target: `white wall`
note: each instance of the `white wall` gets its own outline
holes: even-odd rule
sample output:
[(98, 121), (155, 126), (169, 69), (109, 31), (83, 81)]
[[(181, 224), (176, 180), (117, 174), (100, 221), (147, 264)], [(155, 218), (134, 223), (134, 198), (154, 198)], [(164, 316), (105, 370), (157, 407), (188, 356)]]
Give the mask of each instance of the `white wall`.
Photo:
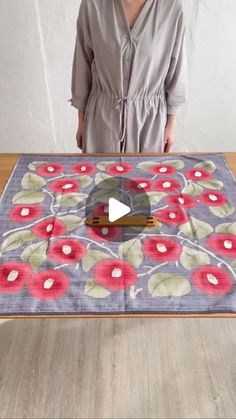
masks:
[[(75, 27), (80, 0), (0, 0), (0, 152), (76, 152), (75, 137), (77, 114), (67, 101), (70, 97), (71, 68), (75, 35)], [(234, 43), (236, 38), (236, 0), (184, 0), (188, 25), (188, 39), (190, 86), (189, 100), (179, 116), (175, 151), (236, 151), (236, 55)]]

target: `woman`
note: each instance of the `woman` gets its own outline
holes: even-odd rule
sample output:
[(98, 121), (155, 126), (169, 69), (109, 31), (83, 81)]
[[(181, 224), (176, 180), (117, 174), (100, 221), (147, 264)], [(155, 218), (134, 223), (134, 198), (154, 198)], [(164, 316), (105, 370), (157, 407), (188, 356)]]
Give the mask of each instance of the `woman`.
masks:
[(187, 91), (187, 77), (185, 39), (185, 27), (182, 4), (181, 0), (82, 0), (77, 25), (77, 35), (73, 65), (72, 84), (72, 105), (79, 110), (79, 126), (77, 134), (77, 145), (85, 152), (101, 153), (118, 152), (169, 152), (173, 143), (176, 116), (181, 105), (186, 101)]

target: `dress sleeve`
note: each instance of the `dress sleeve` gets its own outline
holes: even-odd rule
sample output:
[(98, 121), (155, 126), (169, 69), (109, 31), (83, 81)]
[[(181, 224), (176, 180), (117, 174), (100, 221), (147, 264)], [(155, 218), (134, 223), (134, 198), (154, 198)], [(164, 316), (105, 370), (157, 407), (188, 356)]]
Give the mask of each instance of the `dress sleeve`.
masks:
[(92, 84), (92, 79), (91, 66), (93, 59), (93, 54), (89, 22), (87, 6), (87, 0), (82, 0), (77, 21), (77, 32), (74, 55), (72, 71), (72, 97), (71, 102), (72, 106), (79, 110), (83, 112), (85, 111), (88, 98), (91, 90)]
[(186, 28), (183, 10), (178, 18), (177, 27), (176, 38), (172, 56), (170, 65), (167, 76), (165, 82), (165, 89), (167, 100), (167, 113), (171, 115), (176, 115), (179, 111), (182, 105), (186, 102), (188, 93), (188, 72), (187, 65), (186, 42)]

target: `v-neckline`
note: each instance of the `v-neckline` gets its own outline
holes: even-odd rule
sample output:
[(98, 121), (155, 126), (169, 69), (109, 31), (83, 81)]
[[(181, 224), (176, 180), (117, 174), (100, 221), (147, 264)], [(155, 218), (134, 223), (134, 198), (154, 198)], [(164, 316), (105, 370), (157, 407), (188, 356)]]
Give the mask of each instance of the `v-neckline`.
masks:
[(128, 19), (127, 14), (124, 7), (122, 0), (118, 0), (122, 12), (123, 18), (130, 35), (132, 35), (143, 15), (145, 11), (150, 0), (146, 0), (146, 1), (139, 13), (135, 21), (131, 28)]

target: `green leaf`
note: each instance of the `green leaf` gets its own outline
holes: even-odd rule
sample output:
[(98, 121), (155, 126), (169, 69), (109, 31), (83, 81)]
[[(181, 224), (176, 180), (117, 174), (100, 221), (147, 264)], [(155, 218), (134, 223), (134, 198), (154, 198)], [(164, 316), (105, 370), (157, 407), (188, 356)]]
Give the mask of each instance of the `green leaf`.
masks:
[(79, 181), (82, 188), (85, 188), (91, 184), (93, 180), (90, 176), (85, 175), (85, 176), (78, 177), (78, 181)]
[(143, 162), (138, 164), (137, 167), (137, 168), (145, 171), (149, 171), (150, 168), (157, 165), (157, 162), (152, 162), (148, 161), (150, 162)]
[(24, 250), (21, 256), (21, 260), (27, 263), (30, 263), (33, 269), (38, 269), (44, 262), (47, 258), (48, 241), (42, 241), (37, 243), (36, 243), (29, 246)]
[(191, 182), (183, 189), (182, 193), (189, 195), (193, 197), (201, 195), (203, 192), (203, 186), (202, 188), (199, 184), (192, 182)]
[(29, 172), (24, 175), (24, 176), (21, 183), (23, 189), (30, 190), (38, 190), (45, 186), (46, 185), (46, 181), (42, 177), (30, 172)]
[(152, 276), (151, 277), (148, 284), (148, 290), (152, 297), (168, 297), (172, 296), (177, 297), (181, 297), (189, 294), (191, 290), (191, 286), (189, 282), (185, 277), (178, 275), (170, 273), (159, 273)]
[(7, 237), (1, 246), (1, 253), (3, 253), (14, 250), (20, 247), (27, 242), (31, 241), (36, 238), (30, 230), (24, 230), (26, 231), (22, 231), (14, 233)]
[(82, 267), (85, 272), (87, 272), (97, 263), (103, 260), (111, 258), (111, 256), (104, 252), (96, 250), (88, 250), (85, 256), (83, 257), (82, 262)]
[(147, 193), (141, 194), (137, 194), (134, 198), (134, 202), (143, 206), (155, 205), (159, 203), (166, 195), (165, 193), (157, 192), (149, 192)]
[(231, 267), (236, 271), (236, 260), (235, 260), (231, 263)]
[(34, 171), (39, 167), (48, 163), (45, 161), (35, 161), (31, 163), (28, 166), (29, 169), (33, 171)]
[(118, 199), (118, 201), (121, 197), (121, 193), (118, 191), (109, 191), (102, 189), (100, 189), (93, 193), (92, 194), (92, 200), (96, 203), (100, 202), (103, 203), (103, 202), (107, 203), (110, 198)]
[(65, 216), (59, 217), (57, 218), (64, 223), (67, 228), (68, 231), (72, 231), (75, 230), (82, 225), (86, 224), (85, 223), (85, 220), (80, 217), (79, 217), (75, 215), (70, 214)]
[(79, 193), (70, 193), (68, 194), (57, 195), (56, 198), (56, 204), (65, 207), (74, 207), (78, 205), (80, 203), (87, 199), (87, 194)]
[(101, 286), (97, 284), (91, 279), (90, 279), (86, 281), (85, 290), (85, 295), (86, 295), (90, 297), (98, 299), (102, 299), (108, 297), (111, 293), (111, 292)]
[(184, 246), (183, 249), (180, 259), (181, 262), (185, 269), (191, 270), (194, 269), (198, 268), (198, 267), (210, 264), (210, 259), (207, 253), (200, 251)]
[(22, 191), (18, 193), (12, 198), (12, 203), (15, 204), (19, 204), (28, 205), (32, 204), (41, 203), (44, 201), (45, 197), (44, 193), (40, 192), (32, 191)]
[(105, 161), (103, 162), (102, 162), (98, 164), (97, 163), (97, 168), (100, 170), (104, 171), (110, 166), (116, 163), (114, 162), (116, 161)]
[(212, 180), (205, 181), (201, 181), (197, 183), (204, 188), (214, 190), (218, 190), (222, 189), (224, 185), (223, 182), (220, 181), (216, 179), (212, 179)]
[(158, 220), (158, 225), (154, 227), (147, 227), (143, 228), (145, 227), (134, 226), (130, 226), (131, 229), (136, 231), (137, 232), (142, 233), (153, 234), (158, 233), (161, 229), (162, 225)]
[(166, 165), (170, 165), (176, 169), (179, 170), (183, 169), (185, 166), (185, 164), (183, 160), (168, 160), (163, 162), (160, 164)]
[(229, 203), (226, 204), (222, 206), (216, 207), (209, 207), (210, 211), (216, 216), (220, 218), (225, 218), (234, 213), (235, 212), (235, 208)]
[(181, 231), (188, 237), (192, 240), (198, 239), (199, 240), (204, 238), (211, 234), (214, 230), (212, 226), (209, 224), (193, 217), (190, 217), (190, 221), (180, 226), (180, 231)]
[(216, 167), (214, 162), (210, 160), (208, 160), (203, 162), (202, 162), (195, 165), (194, 167), (199, 169), (208, 171), (212, 173), (216, 170)]
[(216, 233), (221, 233), (232, 234), (236, 235), (236, 222), (231, 222), (233, 223), (226, 223), (218, 225), (215, 229)]
[(138, 239), (133, 239), (123, 243), (119, 246), (118, 253), (119, 258), (125, 261), (130, 263), (136, 268), (137, 268), (142, 264), (143, 260), (143, 254), (142, 250), (141, 241)]
[[(104, 189), (111, 189), (115, 188), (119, 186), (119, 179), (116, 178), (105, 173), (98, 173), (95, 178), (95, 184), (99, 187), (103, 188)], [(102, 181), (102, 185), (101, 183)]]

